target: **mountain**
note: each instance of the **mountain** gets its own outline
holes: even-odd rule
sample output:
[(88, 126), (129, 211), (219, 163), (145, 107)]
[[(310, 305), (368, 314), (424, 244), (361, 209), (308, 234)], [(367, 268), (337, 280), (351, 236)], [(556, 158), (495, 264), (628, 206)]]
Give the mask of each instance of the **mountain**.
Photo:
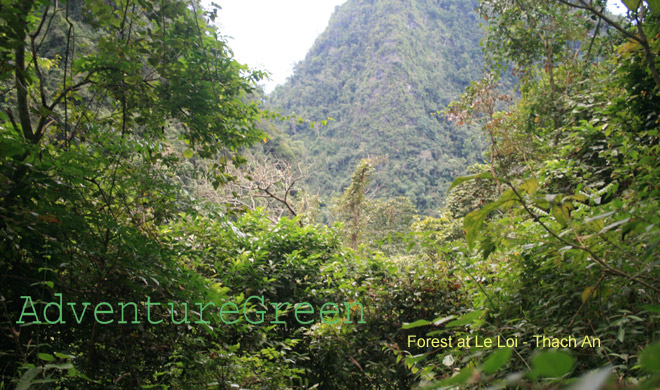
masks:
[(479, 45), (482, 33), (476, 13), (477, 0), (348, 0), (345, 4), (336, 8), (325, 31), (318, 38), (304, 60), (297, 64), (291, 77), (271, 94), (270, 103), (285, 114), (294, 114), (315, 122), (332, 118), (326, 126), (294, 122), (283, 124), (293, 139), (304, 142), (309, 158), (314, 164), (308, 186), (326, 197), (338, 195), (348, 184), (353, 168), (362, 157), (387, 156), (387, 162), (381, 165), (374, 177), (372, 187), (378, 197), (406, 196), (412, 200), (419, 212), (431, 214), (441, 205), (448, 185), (454, 177), (462, 174), (469, 165), (482, 159), (482, 151), (485, 143), (478, 129), (455, 126), (436, 113), (461, 94), (470, 81), (479, 78), (483, 65), (482, 55)]

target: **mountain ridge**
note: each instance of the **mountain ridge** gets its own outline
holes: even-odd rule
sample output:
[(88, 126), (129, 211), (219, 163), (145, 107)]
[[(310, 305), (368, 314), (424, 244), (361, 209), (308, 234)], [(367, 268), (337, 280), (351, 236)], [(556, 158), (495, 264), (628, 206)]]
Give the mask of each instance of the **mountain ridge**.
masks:
[(380, 197), (406, 196), (410, 198), (421, 213), (433, 213), (442, 203), (448, 183), (474, 162), (480, 161), (484, 143), (477, 129), (451, 125), (436, 113), (460, 95), (469, 82), (480, 75), (483, 62), (478, 43), (481, 37), (477, 16), (474, 11), (477, 1), (437, 0), (372, 1), (368, 0), (350, 0), (335, 9), (326, 29), (317, 39), (303, 61), (299, 62), (285, 85), (277, 87), (270, 96), (271, 105), (287, 114), (294, 114), (315, 121), (333, 118), (326, 126), (312, 128), (306, 123), (287, 123), (283, 129), (295, 139), (305, 142), (309, 158), (315, 162), (316, 172), (307, 184), (328, 196), (338, 195), (347, 184), (354, 165), (362, 158), (379, 155), (388, 157), (388, 161), (374, 176), (373, 188), (379, 188)]

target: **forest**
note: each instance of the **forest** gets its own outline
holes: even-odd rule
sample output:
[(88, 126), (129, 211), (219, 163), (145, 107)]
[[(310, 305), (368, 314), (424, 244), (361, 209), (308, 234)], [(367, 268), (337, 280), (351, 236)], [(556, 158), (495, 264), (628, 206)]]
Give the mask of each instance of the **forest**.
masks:
[(235, 59), (229, 41), (215, 22), (223, 8), (196, 0), (1, 0), (0, 9), (0, 389), (659, 389), (660, 381), (660, 0), (623, 0), (624, 14), (612, 14), (605, 0), (350, 0), (336, 9), (327, 28), (286, 83), (267, 95), (259, 85), (269, 74)]

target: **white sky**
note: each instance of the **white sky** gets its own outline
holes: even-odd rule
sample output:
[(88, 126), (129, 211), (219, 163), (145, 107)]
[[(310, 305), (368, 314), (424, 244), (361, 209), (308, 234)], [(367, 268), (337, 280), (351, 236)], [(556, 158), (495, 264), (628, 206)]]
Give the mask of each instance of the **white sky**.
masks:
[(608, 8), (612, 13), (617, 14), (624, 14), (627, 10), (626, 6), (623, 4), (621, 0), (608, 0)]
[[(237, 60), (255, 69), (269, 71), (271, 80), (263, 82), (266, 93), (271, 92), (277, 84), (283, 84), (292, 73), (293, 65), (302, 60), (318, 36), (326, 27), (330, 17), (336, 6), (343, 4), (346, 0), (203, 0), (207, 5), (214, 1), (221, 6), (216, 22), (219, 26), (222, 34), (230, 37), (229, 46), (233, 51)], [(616, 13), (623, 13), (625, 9), (620, 0), (609, 0), (609, 11)]]
[(231, 38), (228, 43), (238, 61), (256, 69), (269, 71), (272, 81), (265, 80), (265, 92), (270, 93), (276, 85), (284, 83), (287, 77), (291, 75), (294, 64), (304, 59), (307, 52), (312, 46), (315, 40), (326, 29), (330, 17), (336, 6), (343, 4), (347, 0), (213, 0), (222, 7), (215, 22), (220, 28), (220, 33)]

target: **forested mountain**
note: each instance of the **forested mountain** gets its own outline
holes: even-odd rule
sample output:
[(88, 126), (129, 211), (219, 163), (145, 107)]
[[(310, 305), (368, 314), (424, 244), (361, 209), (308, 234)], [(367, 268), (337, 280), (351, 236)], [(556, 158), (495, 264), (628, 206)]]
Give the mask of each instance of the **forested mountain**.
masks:
[[(660, 1), (624, 1), (629, 12), (617, 18), (606, 13), (603, 0), (478, 0), (477, 14), (487, 23), (482, 41), (484, 61), (477, 60), (477, 27), (473, 2), (351, 1), (337, 11), (330, 26), (290, 82), (272, 97), (285, 110), (315, 121), (334, 116), (328, 127), (291, 126), (288, 135), (274, 127), (280, 116), (265, 108), (256, 85), (263, 75), (236, 61), (213, 21), (219, 9), (204, 10), (197, 0), (2, 0), (0, 12), (0, 389), (316, 389), (321, 390), (478, 389), (579, 390), (658, 389), (660, 378)], [(347, 184), (328, 212), (335, 225), (319, 225), (309, 187), (337, 193)], [(499, 81), (510, 69), (516, 73), (515, 97)], [(465, 169), (469, 175), (453, 179), (443, 206), (437, 209), (445, 181)], [(323, 169), (308, 169), (300, 157), (306, 146)], [(437, 211), (437, 216), (416, 216), (412, 202), (401, 194), (414, 198), (421, 210)], [(312, 183), (301, 191), (296, 185), (306, 174)], [(448, 124), (429, 114), (443, 108)], [(467, 166), (484, 150), (484, 162)], [(474, 133), (460, 126), (472, 122)]]
[(471, 80), (478, 78), (483, 67), (483, 61), (479, 43), (482, 33), (475, 10), (478, 1), (446, 0), (350, 0), (336, 9), (325, 32), (318, 38), (304, 60), (298, 64), (285, 85), (277, 88), (271, 96), (272, 104), (287, 114), (294, 113), (306, 119), (316, 122), (332, 118), (326, 126), (311, 126), (307, 123), (290, 123), (286, 129), (295, 139), (304, 141), (315, 168), (309, 183), (311, 189), (325, 195), (338, 195), (347, 185), (352, 170), (361, 158), (387, 156), (388, 160), (377, 169), (372, 182), (378, 197), (406, 196), (411, 199), (420, 212), (432, 212), (441, 204), (449, 181), (465, 171), (467, 166), (479, 160), (484, 144), (476, 132), (467, 127), (450, 124), (436, 113), (457, 98)]

